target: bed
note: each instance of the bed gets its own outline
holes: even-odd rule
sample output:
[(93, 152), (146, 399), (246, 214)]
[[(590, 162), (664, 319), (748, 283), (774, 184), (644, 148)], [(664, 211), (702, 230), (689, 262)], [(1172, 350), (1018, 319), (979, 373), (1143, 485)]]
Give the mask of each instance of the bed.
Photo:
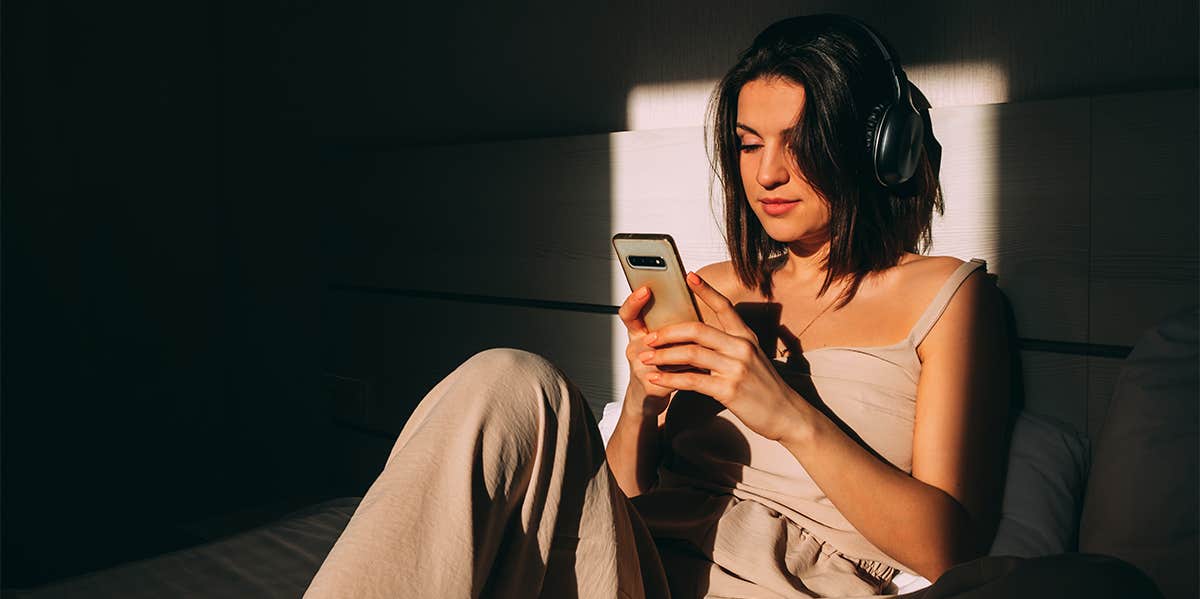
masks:
[(293, 512), (274, 522), (212, 542), (56, 582), (36, 589), (3, 591), (2, 597), (38, 599), (84, 597), (160, 598), (169, 597), (300, 597), (359, 504), (360, 497), (344, 497), (328, 500)]

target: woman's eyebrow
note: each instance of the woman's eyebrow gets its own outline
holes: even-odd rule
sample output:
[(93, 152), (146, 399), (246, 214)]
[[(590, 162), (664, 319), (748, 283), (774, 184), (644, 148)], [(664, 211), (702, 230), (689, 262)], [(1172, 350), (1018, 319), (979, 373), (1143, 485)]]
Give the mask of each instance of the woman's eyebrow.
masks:
[(736, 128), (743, 129), (755, 135), (761, 135), (757, 131), (750, 127), (746, 125), (739, 122), (740, 123), (736, 123)]
[[(752, 128), (744, 124), (740, 123), (736, 123), (736, 128), (745, 130), (750, 133), (761, 137), (762, 135), (758, 132)], [(787, 136), (791, 135), (796, 129), (796, 126), (792, 126), (785, 129), (781, 131), (781, 134)]]

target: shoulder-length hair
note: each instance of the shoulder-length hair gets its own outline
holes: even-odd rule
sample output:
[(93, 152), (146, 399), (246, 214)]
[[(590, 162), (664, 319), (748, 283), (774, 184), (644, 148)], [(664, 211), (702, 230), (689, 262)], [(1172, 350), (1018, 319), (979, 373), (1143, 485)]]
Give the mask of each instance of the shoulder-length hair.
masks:
[[(767, 300), (773, 298), (773, 274), (786, 263), (787, 245), (769, 237), (748, 204), (739, 168), (739, 142), (736, 131), (738, 95), (743, 85), (757, 79), (783, 79), (805, 87), (805, 104), (786, 140), (797, 167), (818, 194), (828, 203), (830, 216), (830, 249), (823, 263), (827, 275), (818, 295), (824, 295), (834, 281), (850, 276), (850, 283), (839, 299), (839, 309), (852, 299), (867, 274), (896, 265), (904, 252), (924, 253), (931, 244), (932, 211), (943, 212), (942, 192), (935, 165), (928, 154), (932, 133), (926, 112), (926, 138), (915, 176), (894, 193), (875, 182), (866, 143), (865, 122), (875, 106), (892, 98), (894, 86), (891, 71), (878, 48), (866, 33), (834, 19), (809, 16), (782, 20), (763, 30), (719, 83), (709, 102), (706, 138), (710, 140), (713, 165), (724, 195), (725, 239), (737, 277), (746, 288), (758, 289)], [(928, 109), (928, 102), (915, 87), (913, 95), (918, 109)]]

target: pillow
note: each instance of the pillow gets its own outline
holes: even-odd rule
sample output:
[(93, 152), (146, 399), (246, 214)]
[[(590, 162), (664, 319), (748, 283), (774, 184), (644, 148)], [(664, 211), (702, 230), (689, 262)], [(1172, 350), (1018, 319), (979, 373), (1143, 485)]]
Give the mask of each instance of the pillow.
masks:
[(604, 405), (602, 411), (602, 417), (598, 425), (604, 445), (607, 445), (618, 421), (623, 407), (623, 400), (617, 400)]
[(1142, 569), (1154, 580), (1165, 597), (1196, 597), (1200, 592), (1197, 573), (1200, 560), (1197, 506), (1200, 502), (1197, 473), (1200, 468), (1200, 368), (1197, 331), (1200, 326), (1200, 310), (1194, 306), (1170, 316), (1143, 334), (1122, 366), (1100, 433), (1097, 437), (1093, 471), (1086, 492), (1080, 531), (1080, 551), (1116, 556)]
[[(989, 555), (1005, 555), (1031, 557), (1075, 551), (1079, 513), (1089, 467), (1089, 443), (1087, 438), (1068, 425), (1052, 418), (1022, 410), (1017, 416), (1012, 434), (1004, 493), (1002, 500), (1000, 521)], [(908, 593), (930, 586), (931, 582), (922, 576), (901, 571), (895, 576), (887, 593)]]
[(1066, 424), (1052, 418), (1023, 410), (1017, 417), (1012, 434), (1004, 493), (1001, 505), (1001, 518), (989, 554), (1034, 557), (1075, 551), (1077, 546), (1079, 515), (1090, 464), (1090, 449), (1087, 437)]

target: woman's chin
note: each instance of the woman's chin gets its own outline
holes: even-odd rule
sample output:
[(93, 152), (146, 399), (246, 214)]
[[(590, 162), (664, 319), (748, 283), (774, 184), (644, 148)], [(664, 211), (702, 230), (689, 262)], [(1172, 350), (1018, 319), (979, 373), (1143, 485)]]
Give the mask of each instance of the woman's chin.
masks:
[(806, 227), (789, 227), (776, 225), (771, 227), (764, 227), (763, 230), (770, 238), (777, 242), (787, 245), (799, 243), (803, 245), (818, 245), (828, 241), (828, 237), (827, 232), (816, 232)]
[(799, 227), (792, 227), (776, 224), (773, 226), (765, 226), (764, 231), (770, 238), (778, 242), (786, 244), (800, 240), (808, 236), (808, 231)]

